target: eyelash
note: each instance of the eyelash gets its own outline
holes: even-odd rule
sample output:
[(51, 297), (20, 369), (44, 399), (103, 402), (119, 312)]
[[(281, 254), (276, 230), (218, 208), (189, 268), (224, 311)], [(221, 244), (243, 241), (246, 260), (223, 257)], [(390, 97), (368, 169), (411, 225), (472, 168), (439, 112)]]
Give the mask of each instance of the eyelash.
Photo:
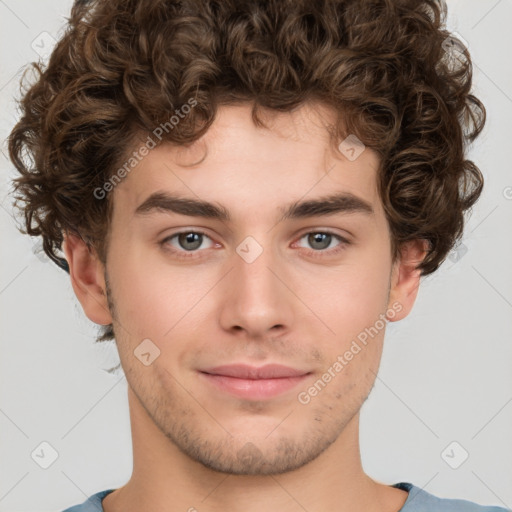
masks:
[[(324, 257), (325, 254), (332, 256), (336, 255), (345, 250), (350, 243), (348, 240), (337, 234), (328, 230), (315, 230), (304, 233), (300, 236), (299, 241), (308, 235), (313, 234), (325, 234), (330, 235), (337, 239), (341, 243), (333, 249), (315, 250), (311, 249), (307, 251), (309, 256), (316, 257)], [(193, 230), (188, 230), (184, 231), (178, 232), (163, 239), (160, 243), (163, 249), (183, 259), (188, 259), (202, 257), (198, 254), (203, 250), (186, 251), (176, 249), (169, 245), (169, 241), (182, 234), (198, 234), (208, 238), (210, 238), (205, 232)]]

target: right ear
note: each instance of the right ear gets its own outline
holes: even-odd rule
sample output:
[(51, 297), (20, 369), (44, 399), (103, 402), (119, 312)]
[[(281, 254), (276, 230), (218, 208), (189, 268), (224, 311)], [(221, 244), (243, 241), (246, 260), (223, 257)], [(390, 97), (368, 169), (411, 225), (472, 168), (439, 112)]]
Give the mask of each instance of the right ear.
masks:
[(87, 317), (96, 324), (104, 325), (108, 325), (112, 323), (112, 318), (109, 310), (106, 292), (106, 286), (104, 278), (104, 267), (94, 250), (90, 249), (84, 241), (79, 237), (70, 233), (65, 233), (62, 248), (65, 254), (69, 267), (69, 273), (74, 291)]

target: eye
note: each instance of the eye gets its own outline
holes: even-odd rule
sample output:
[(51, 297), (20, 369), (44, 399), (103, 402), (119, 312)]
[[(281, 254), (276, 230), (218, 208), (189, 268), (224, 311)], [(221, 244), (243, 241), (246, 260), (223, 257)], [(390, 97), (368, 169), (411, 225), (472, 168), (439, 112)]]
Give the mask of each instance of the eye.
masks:
[[(205, 233), (197, 231), (185, 231), (183, 232), (176, 233), (162, 240), (161, 245), (172, 252), (175, 253), (183, 253), (179, 256), (188, 257), (193, 257), (194, 253), (198, 252), (198, 249), (212, 248), (213, 244), (207, 247), (202, 247), (203, 243), (205, 239), (212, 240)], [(171, 243), (176, 238), (176, 244)], [(192, 254), (185, 254), (190, 253)]]
[[(350, 242), (339, 235), (327, 231), (313, 231), (305, 234), (299, 239), (301, 240), (306, 239), (306, 242), (314, 249), (309, 252), (315, 255), (314, 253), (321, 253), (335, 254), (344, 249)], [(332, 243), (336, 241), (337, 239), (339, 243), (333, 247)]]
[[(164, 250), (168, 251), (180, 258), (192, 258), (201, 256), (200, 249), (208, 249), (214, 247), (215, 244), (205, 232), (188, 230), (176, 233), (165, 238), (160, 243)], [(345, 247), (351, 243), (340, 235), (327, 231), (311, 231), (304, 234), (300, 237), (299, 241), (306, 239), (307, 243), (313, 248), (306, 251), (309, 255), (321, 257), (325, 255), (333, 255), (345, 249)], [(202, 244), (208, 240), (211, 242), (206, 247)], [(338, 240), (338, 244), (334, 243)]]

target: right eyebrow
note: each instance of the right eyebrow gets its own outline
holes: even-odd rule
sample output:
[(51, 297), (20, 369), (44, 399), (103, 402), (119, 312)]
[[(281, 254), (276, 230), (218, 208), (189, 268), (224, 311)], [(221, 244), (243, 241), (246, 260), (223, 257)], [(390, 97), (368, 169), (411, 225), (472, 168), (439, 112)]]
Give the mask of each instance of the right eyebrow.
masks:
[(230, 213), (222, 206), (204, 201), (191, 198), (182, 197), (164, 192), (160, 191), (152, 194), (141, 204), (135, 210), (135, 215), (141, 215), (150, 214), (156, 212), (172, 212), (188, 216), (201, 217), (226, 221), (231, 221)]

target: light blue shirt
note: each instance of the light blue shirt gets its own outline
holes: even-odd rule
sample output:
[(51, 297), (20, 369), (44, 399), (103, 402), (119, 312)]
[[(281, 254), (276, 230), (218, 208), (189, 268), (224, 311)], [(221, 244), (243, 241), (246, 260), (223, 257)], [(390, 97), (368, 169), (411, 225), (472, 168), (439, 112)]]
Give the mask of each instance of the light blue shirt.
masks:
[[(408, 491), (409, 494), (406, 501), (403, 506), (398, 512), (512, 512), (508, 509), (495, 506), (484, 506), (465, 500), (439, 498), (409, 483), (402, 482), (391, 486), (403, 490)], [(116, 489), (108, 489), (94, 494), (83, 503), (64, 510), (63, 512), (103, 512), (102, 499)]]

